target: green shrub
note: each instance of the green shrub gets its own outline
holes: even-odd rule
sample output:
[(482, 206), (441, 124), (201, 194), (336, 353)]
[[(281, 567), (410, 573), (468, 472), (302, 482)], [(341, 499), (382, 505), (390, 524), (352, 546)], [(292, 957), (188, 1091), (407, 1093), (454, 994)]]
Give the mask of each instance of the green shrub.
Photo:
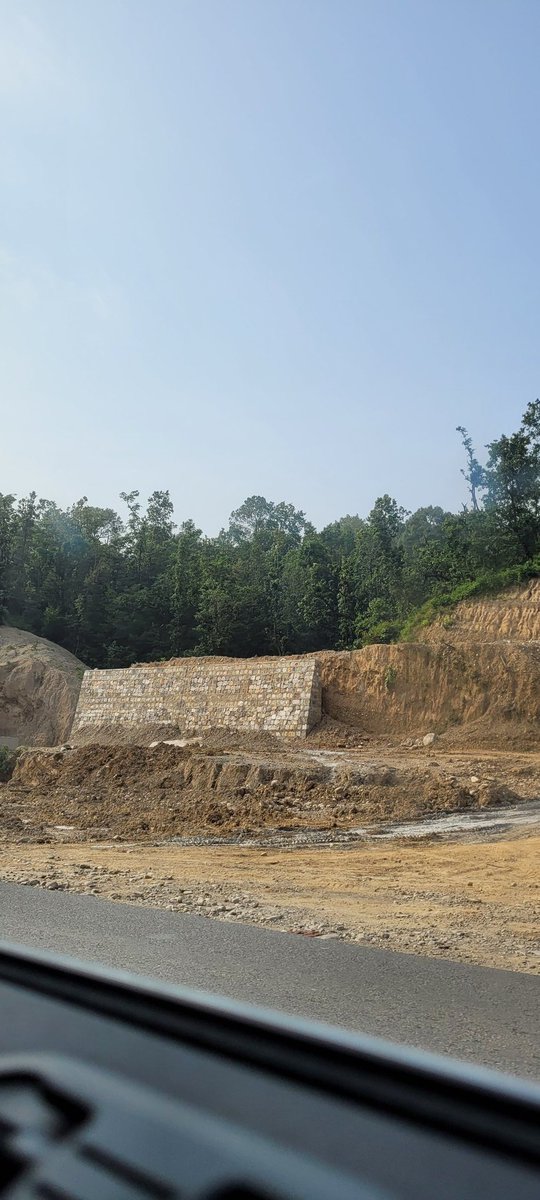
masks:
[(384, 674), (384, 685), (387, 692), (393, 691), (394, 689), (397, 677), (397, 672), (396, 667), (392, 665), (387, 668)]
[(402, 626), (399, 635), (399, 641), (413, 641), (420, 630), (429, 626), (443, 613), (442, 622), (444, 628), (449, 628), (453, 621), (452, 615), (444, 610), (455, 608), (460, 602), (483, 595), (496, 594), (540, 575), (540, 556), (536, 557), (528, 562), (490, 572), (484, 572), (474, 579), (462, 582), (450, 591), (433, 596), (421, 606), (410, 614)]
[(16, 754), (7, 747), (0, 745), (0, 781), (5, 782), (11, 777), (16, 759)]
[(388, 644), (396, 641), (399, 637), (401, 630), (401, 625), (398, 621), (381, 620), (370, 623), (368, 620), (363, 623), (363, 628), (359, 629), (359, 635), (355, 643), (355, 648), (362, 648), (370, 644)]

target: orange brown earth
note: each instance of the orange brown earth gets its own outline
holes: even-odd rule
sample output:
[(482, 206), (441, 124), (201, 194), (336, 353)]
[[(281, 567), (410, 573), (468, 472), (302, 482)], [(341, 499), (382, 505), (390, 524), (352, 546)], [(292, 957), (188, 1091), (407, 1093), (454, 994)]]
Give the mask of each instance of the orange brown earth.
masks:
[(436, 747), (402, 748), (374, 741), (346, 749), (304, 745), (292, 747), (263, 735), (259, 741), (266, 749), (233, 749), (234, 735), (224, 739), (224, 746), (217, 735), (204, 745), (109, 746), (94, 745), (73, 749), (35, 750), (19, 755), (11, 781), (0, 785), (0, 834), (18, 842), (57, 837), (58, 827), (66, 827), (73, 840), (106, 839), (149, 841), (174, 837), (253, 838), (272, 832), (285, 836), (295, 830), (333, 832), (454, 811), (480, 810), (540, 798), (540, 754), (529, 752), (439, 752)]
[[(208, 730), (172, 746), (163, 737), (182, 738), (182, 730), (146, 726), (134, 735), (116, 727), (101, 730), (100, 744), (47, 747), (53, 729), (66, 728), (68, 709), (75, 706), (81, 665), (61, 658), (42, 665), (50, 649), (15, 637), (17, 654), (4, 638), (4, 687), (0, 713), (8, 733), (24, 718), (38, 748), (20, 753), (11, 778), (0, 782), (0, 877), (53, 888), (65, 887), (114, 899), (327, 936), (531, 972), (540, 971), (540, 841), (535, 826), (471, 832), (441, 840), (373, 842), (382, 825), (455, 813), (476, 816), (522, 811), (540, 798), (540, 580), (500, 596), (464, 604), (418, 634), (415, 643), (318, 654), (323, 686), (323, 722), (302, 742), (283, 741), (268, 733), (242, 734), (229, 730)], [(44, 709), (24, 693), (43, 684)]]
[(357, 943), (533, 973), (540, 973), (540, 836), (463, 843), (363, 845), (292, 850), (211, 846), (184, 847), (100, 843), (47, 845), (0, 843), (0, 872), (1, 878), (53, 889), (67, 889), (104, 898), (230, 921), (237, 920), (309, 936), (336, 937)]

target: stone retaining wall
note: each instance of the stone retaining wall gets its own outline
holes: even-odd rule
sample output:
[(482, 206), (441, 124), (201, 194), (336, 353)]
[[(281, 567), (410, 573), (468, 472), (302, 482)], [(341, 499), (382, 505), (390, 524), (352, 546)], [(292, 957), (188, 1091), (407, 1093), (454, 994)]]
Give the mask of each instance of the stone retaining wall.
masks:
[(248, 731), (267, 731), (289, 737), (303, 737), (321, 719), (321, 689), (318, 664), (315, 659), (231, 659), (189, 658), (169, 664), (132, 667), (128, 669), (90, 670), (84, 674), (71, 736), (76, 741), (78, 732), (117, 726), (176, 726), (184, 733), (212, 727), (224, 727)]

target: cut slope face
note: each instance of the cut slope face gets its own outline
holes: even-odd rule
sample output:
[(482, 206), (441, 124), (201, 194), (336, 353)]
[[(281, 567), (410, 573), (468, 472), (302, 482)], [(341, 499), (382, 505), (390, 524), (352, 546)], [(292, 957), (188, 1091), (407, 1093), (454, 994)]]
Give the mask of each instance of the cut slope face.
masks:
[(84, 667), (74, 655), (46, 639), (9, 626), (0, 626), (0, 744), (17, 745), (55, 745), (66, 740), (69, 734), (77, 702)]
[(419, 735), (430, 732), (440, 733), (448, 744), (475, 745), (488, 748), (524, 749), (537, 747), (540, 718), (540, 580), (534, 580), (523, 587), (511, 589), (497, 596), (464, 602), (421, 633), (419, 642), (393, 645), (371, 645), (359, 651), (320, 654), (324, 713), (343, 723), (381, 736)]
[(327, 715), (347, 725), (382, 736), (421, 735), (430, 732), (444, 735), (446, 741), (495, 748), (533, 748), (537, 745), (540, 716), (540, 643), (501, 643), (371, 645), (359, 651), (328, 653), (320, 656), (323, 708)]
[(523, 587), (510, 589), (498, 595), (462, 602), (451, 612), (439, 618), (428, 628), (417, 635), (420, 641), (490, 642), (504, 640), (521, 642), (540, 641), (540, 579), (534, 579)]

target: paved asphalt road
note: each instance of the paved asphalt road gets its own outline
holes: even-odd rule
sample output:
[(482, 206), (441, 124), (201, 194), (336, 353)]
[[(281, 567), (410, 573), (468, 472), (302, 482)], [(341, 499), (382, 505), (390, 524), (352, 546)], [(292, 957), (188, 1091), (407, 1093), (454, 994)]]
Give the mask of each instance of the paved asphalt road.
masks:
[(322, 941), (239, 924), (104, 901), (97, 898), (0, 882), (0, 939), (82, 958), (297, 1014), (338, 1024), (369, 1034), (468, 1059), (522, 1075), (540, 1078), (540, 979), (523, 974), (483, 968), (333, 941)]

